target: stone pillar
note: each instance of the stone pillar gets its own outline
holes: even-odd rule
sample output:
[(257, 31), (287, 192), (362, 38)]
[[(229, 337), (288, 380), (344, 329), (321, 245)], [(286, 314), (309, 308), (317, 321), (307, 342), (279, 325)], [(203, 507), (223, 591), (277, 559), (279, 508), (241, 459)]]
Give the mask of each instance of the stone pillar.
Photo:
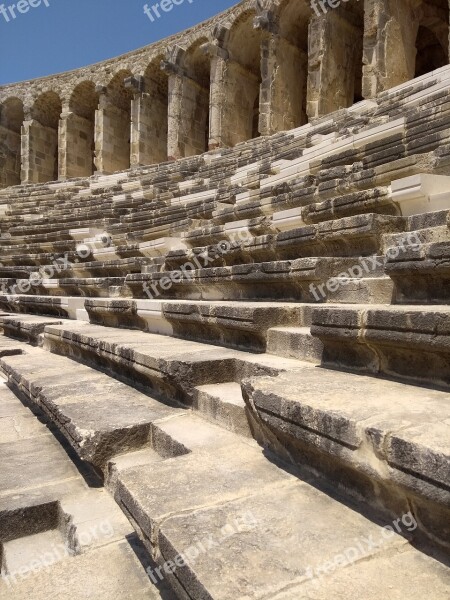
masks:
[(211, 87), (209, 148), (232, 147), (253, 137), (253, 115), (254, 105), (259, 93), (259, 81), (257, 77), (235, 61), (230, 59), (227, 51), (214, 44), (206, 44), (204, 50), (211, 58)]
[(101, 86), (97, 86), (96, 90), (99, 95), (99, 105), (95, 115), (95, 165), (98, 171), (103, 174), (110, 174), (114, 172), (128, 169), (130, 166), (130, 146), (131, 122), (129, 113), (113, 104), (108, 97), (107, 89)]
[(59, 179), (65, 179), (75, 177), (87, 177), (92, 175), (94, 171), (94, 123), (88, 119), (77, 115), (66, 105), (63, 108), (59, 125)]
[(21, 179), (23, 183), (43, 183), (56, 180), (58, 176), (58, 130), (45, 126), (32, 117), (30, 108), (25, 110), (25, 117), (21, 132), (21, 150), (22, 160)]
[(167, 94), (163, 94), (156, 82), (142, 79), (131, 78), (125, 82), (125, 87), (133, 90), (134, 96), (131, 106), (131, 166), (148, 165), (167, 161), (167, 153), (168, 103)]
[(415, 73), (416, 53), (416, 38), (419, 25), (417, 13), (414, 8), (414, 3), (409, 0), (365, 0), (365, 14), (363, 86), (363, 97), (368, 98), (374, 97), (380, 92), (403, 83), (413, 78)]
[(202, 45), (202, 51), (210, 56), (211, 64), (210, 124), (209, 148), (232, 147), (253, 137), (254, 129), (254, 107), (260, 93), (260, 80), (247, 68), (230, 58), (229, 52), (226, 47), (230, 29), (224, 26), (217, 26), (214, 32), (215, 42)]
[(314, 15), (311, 19), (309, 29), (309, 50), (308, 83), (307, 114), (310, 119), (322, 116), (353, 104), (355, 91), (356, 69), (362, 69), (360, 55), (362, 55), (362, 32), (358, 26), (356, 16), (347, 11), (339, 9), (329, 10), (327, 14), (319, 16)]
[(184, 69), (179, 65), (180, 53), (177, 61), (164, 60), (161, 67), (168, 75), (169, 98), (168, 111), (168, 158), (172, 160), (197, 155), (206, 151), (208, 146), (209, 98), (209, 90), (206, 90), (188, 76)]
[(0, 188), (16, 185), (20, 184), (21, 156), (21, 134), (0, 125)]
[(210, 117), (209, 148), (212, 149), (223, 147), (228, 147), (232, 145), (232, 136), (230, 131), (227, 127), (230, 99), (234, 95), (226, 90), (228, 75), (228, 52), (214, 44), (205, 44), (203, 50), (210, 56), (211, 62), (211, 82), (210, 105)]
[(307, 119), (306, 114), (307, 72), (307, 54), (287, 40), (279, 35), (278, 24), (271, 13), (267, 11), (255, 19), (255, 27), (263, 32), (262, 41), (261, 64), (262, 80), (260, 106), (260, 135), (271, 135), (278, 132), (290, 130), (306, 123)]

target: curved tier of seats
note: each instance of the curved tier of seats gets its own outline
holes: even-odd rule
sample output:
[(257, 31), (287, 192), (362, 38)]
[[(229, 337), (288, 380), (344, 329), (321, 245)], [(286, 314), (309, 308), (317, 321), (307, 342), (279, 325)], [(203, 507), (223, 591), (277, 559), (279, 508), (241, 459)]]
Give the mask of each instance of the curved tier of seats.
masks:
[[(150, 581), (168, 580), (177, 599), (255, 599), (394, 598), (390, 590), (409, 598), (446, 599), (449, 583), (450, 517), (450, 360), (448, 299), (450, 224), (450, 67), (298, 129), (199, 156), (103, 176), (0, 190), (1, 317), (0, 369), (12, 390), (45, 415), (80, 459), (94, 470), (129, 519), (156, 565)], [(380, 542), (339, 566), (334, 560), (364, 535)], [(195, 562), (174, 563), (196, 539), (215, 541)], [(0, 543), (10, 552), (1, 532), (11, 509), (0, 501)], [(246, 516), (242, 529), (225, 538), (223, 528)], [(24, 510), (33, 500), (25, 491), (18, 502)], [(381, 525), (398, 524), (388, 540)]]

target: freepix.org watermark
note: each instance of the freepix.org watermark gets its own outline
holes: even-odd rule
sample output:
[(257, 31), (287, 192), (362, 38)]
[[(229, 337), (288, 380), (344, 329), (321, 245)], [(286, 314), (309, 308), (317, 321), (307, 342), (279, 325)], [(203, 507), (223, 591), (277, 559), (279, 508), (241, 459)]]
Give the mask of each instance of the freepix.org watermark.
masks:
[(311, 0), (311, 6), (317, 16), (320, 16), (327, 13), (329, 9), (335, 9), (340, 7), (342, 3), (346, 3), (350, 0)]
[(160, 566), (154, 570), (150, 567), (146, 569), (147, 574), (154, 584), (161, 582), (168, 575), (174, 574), (177, 568), (181, 568), (187, 565), (194, 566), (196, 561), (203, 555), (208, 554), (232, 537), (237, 534), (254, 530), (259, 524), (257, 519), (251, 511), (238, 515), (224, 525), (220, 531), (220, 535), (215, 536), (211, 534), (201, 539), (197, 539), (193, 540), (191, 545), (171, 560), (166, 561)]
[(191, 5), (195, 0), (162, 0), (152, 5), (145, 4), (143, 8), (144, 12), (152, 23), (159, 19), (163, 16), (163, 13), (168, 13), (172, 11), (175, 6), (179, 6), (187, 2)]
[(9, 22), (16, 19), (20, 15), (28, 13), (31, 8), (38, 8), (43, 5), (49, 7), (50, 5), (49, 0), (19, 0), (17, 3), (6, 6), (5, 4), (0, 4), (0, 14), (6, 22)]
[(393, 521), (391, 525), (387, 525), (381, 528), (380, 535), (377, 539), (372, 534), (358, 539), (354, 539), (353, 543), (341, 552), (332, 557), (320, 564), (314, 567), (308, 566), (305, 572), (306, 577), (312, 581), (316, 585), (320, 585), (322, 578), (338, 570), (363, 559), (378, 551), (390, 541), (395, 535), (405, 533), (412, 533), (417, 529), (418, 524), (412, 513), (409, 511)]
[[(38, 573), (42, 571), (48, 571), (52, 566), (70, 557), (76, 556), (80, 551), (75, 549), (67, 541), (59, 544), (53, 543), (47, 547), (46, 551), (36, 556), (28, 563), (20, 567), (18, 571), (9, 572), (0, 576), (0, 582), (2, 581), (10, 588)], [(86, 547), (99, 542), (106, 544), (114, 537), (115, 533), (114, 529), (109, 520), (105, 520), (84, 531), (77, 533), (77, 540), (80, 545)]]

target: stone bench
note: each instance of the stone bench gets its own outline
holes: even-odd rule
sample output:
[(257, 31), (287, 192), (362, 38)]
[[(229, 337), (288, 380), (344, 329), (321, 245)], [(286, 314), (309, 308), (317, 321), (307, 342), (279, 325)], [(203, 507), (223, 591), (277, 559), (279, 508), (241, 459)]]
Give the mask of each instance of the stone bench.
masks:
[(372, 254), (379, 254), (383, 244), (383, 239), (386, 234), (403, 231), (406, 224), (405, 219), (400, 217), (369, 213), (327, 221), (279, 233), (276, 238), (275, 250), (280, 258), (293, 258), (297, 256), (368, 256)]
[(393, 510), (399, 510), (398, 506), (414, 506), (414, 511), (428, 535), (445, 545), (449, 534), (450, 487), (449, 406), (447, 393), (408, 386), (390, 381), (320, 369), (309, 368), (273, 378), (264, 377), (244, 382), (243, 389), (248, 409), (257, 422), (256, 435), (262, 444), (311, 473), (321, 472), (330, 486), (366, 502), (376, 508), (383, 504)]
[(192, 247), (216, 243), (223, 240), (228, 241), (232, 241), (251, 236), (267, 234), (271, 232), (271, 222), (270, 218), (262, 217), (240, 221), (232, 221), (223, 225), (206, 225), (198, 229), (194, 229), (188, 232), (183, 236), (183, 240)]
[(112, 289), (124, 287), (125, 277), (97, 277), (88, 278), (74, 277), (72, 278), (66, 278), (47, 280), (44, 279), (38, 289), (46, 289), (49, 294), (71, 296), (102, 297), (108, 297), (112, 295)]
[(61, 320), (52, 319), (45, 317), (30, 315), (11, 315), (9, 316), (0, 316), (0, 325), (5, 335), (14, 338), (23, 340), (33, 345), (42, 345), (42, 335), (46, 326), (49, 325), (58, 325), (63, 324)]
[(44, 335), (44, 347), (52, 352), (73, 358), (114, 374), (116, 378), (131, 382), (135, 386), (142, 386), (148, 392), (159, 398), (191, 404), (195, 386), (233, 381), (238, 383), (246, 377), (264, 374), (276, 375), (281, 372), (299, 366), (297, 361), (279, 357), (246, 352), (150, 333), (135, 331), (131, 337), (129, 331), (79, 322), (71, 321), (59, 326), (47, 326)]
[[(10, 260), (15, 256), (23, 254), (36, 254), (42, 252), (56, 252), (75, 251), (78, 241), (70, 239), (65, 240), (43, 243), (18, 245), (6, 245), (2, 246), (2, 263), (6, 260)], [(11, 238), (12, 244), (15, 240)]]
[(317, 308), (313, 310), (311, 333), (324, 343), (323, 364), (332, 368), (341, 368), (383, 375), (410, 381), (448, 388), (450, 384), (449, 352), (450, 310), (448, 306), (390, 306)]
[(59, 297), (31, 295), (3, 295), (0, 295), (0, 307), (8, 312), (15, 313), (29, 313), (35, 315), (47, 315), (55, 317), (60, 317), (76, 319), (78, 310), (84, 311), (84, 299), (79, 297)]
[(203, 342), (213, 342), (224, 346), (257, 352), (265, 351), (267, 343), (267, 333), (270, 328), (290, 324), (305, 324), (310, 322), (311, 305), (305, 305), (261, 302), (193, 302), (182, 300), (175, 302), (155, 300), (146, 300), (87, 298), (84, 303), (91, 323), (115, 327), (124, 327), (143, 330), (154, 333), (166, 333), (180, 338)]
[(390, 196), (388, 188), (381, 187), (353, 193), (329, 200), (306, 206), (302, 211), (302, 216), (305, 223), (316, 223), (364, 213), (379, 213), (389, 215), (399, 215), (398, 209)]
[[(384, 237), (394, 232), (402, 232), (406, 225), (406, 220), (400, 217), (374, 214), (370, 213), (291, 229), (275, 233), (266, 218), (264, 227), (273, 233), (256, 235), (258, 230), (248, 231), (248, 237), (241, 234), (242, 241), (236, 236), (230, 236), (226, 246), (220, 243), (207, 246), (194, 247), (189, 250), (176, 250), (168, 252), (166, 256), (166, 270), (178, 268), (187, 263), (201, 264), (204, 256), (208, 256), (208, 265), (213, 266), (233, 265), (238, 263), (271, 261), (310, 256), (365, 256), (382, 253)], [(225, 237), (223, 228), (211, 228), (202, 228), (196, 238), (200, 241), (210, 241)], [(397, 244), (405, 243), (406, 233), (398, 235)]]
[(450, 298), (450, 241), (440, 242), (441, 243), (423, 244), (416, 249), (410, 250), (407, 254), (396, 256), (387, 256), (386, 272), (393, 280), (395, 284), (396, 303), (435, 303), (447, 304)]
[[(362, 259), (346, 258), (309, 257), (288, 261), (278, 261), (209, 268), (198, 268), (198, 265), (187, 265), (177, 270), (127, 275), (126, 285), (132, 290), (134, 297), (165, 298), (210, 299), (289, 299), (299, 302), (323, 301), (341, 286), (337, 280), (335, 285), (326, 285), (337, 278), (340, 274), (347, 273), (347, 279), (353, 279), (350, 270), (356, 269), (365, 282), (376, 282), (377, 278), (384, 277), (384, 261), (382, 257), (374, 257), (372, 261), (374, 269)], [(322, 301), (315, 290), (320, 289), (321, 284), (329, 288)]]

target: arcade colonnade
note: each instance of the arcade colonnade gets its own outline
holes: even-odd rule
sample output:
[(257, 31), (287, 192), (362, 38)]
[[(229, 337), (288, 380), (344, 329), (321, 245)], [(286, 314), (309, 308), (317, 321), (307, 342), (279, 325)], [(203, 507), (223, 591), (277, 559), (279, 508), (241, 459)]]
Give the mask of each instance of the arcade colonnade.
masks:
[(0, 187), (103, 174), (200, 154), (210, 149), (229, 147), (253, 138), (291, 129), (361, 100), (374, 98), (378, 93), (449, 64), (449, 0), (348, 0), (325, 14), (319, 4), (304, 0), (245, 0), (238, 5), (199, 27), (147, 48), (148, 63), (142, 66), (142, 58), (133, 62), (133, 54), (108, 62), (107, 77), (101, 63), (92, 67), (86, 77), (86, 69), (22, 84), (0, 87)]

